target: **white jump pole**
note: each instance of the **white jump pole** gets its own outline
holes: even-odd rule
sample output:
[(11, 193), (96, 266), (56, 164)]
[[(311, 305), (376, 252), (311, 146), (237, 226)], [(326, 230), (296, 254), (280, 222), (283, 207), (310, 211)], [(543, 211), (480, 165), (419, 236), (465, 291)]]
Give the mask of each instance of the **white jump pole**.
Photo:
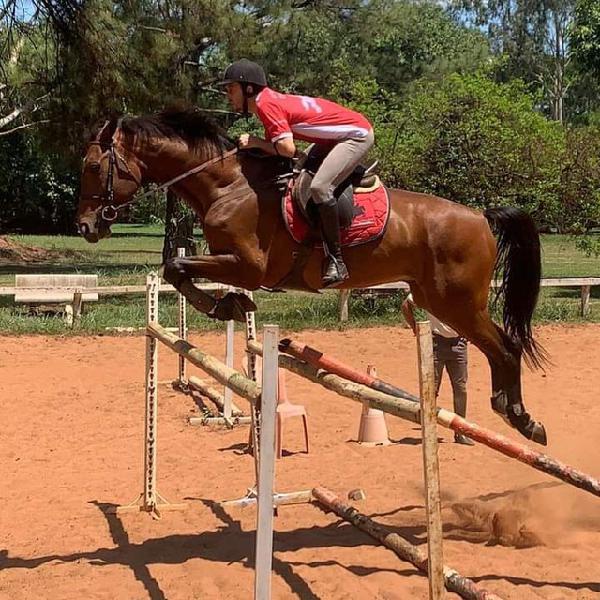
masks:
[[(228, 367), (233, 368), (234, 364), (234, 320), (227, 320), (226, 327), (226, 348), (225, 363)], [(223, 414), (224, 419), (230, 421), (232, 417), (232, 404), (233, 392), (229, 387), (225, 386), (223, 396), (224, 401)], [(236, 289), (230, 286), (229, 291), (233, 292)]]
[(260, 419), (260, 448), (258, 474), (258, 496), (257, 527), (255, 557), (255, 600), (271, 600), (271, 581), (273, 538), (273, 515), (274, 509), (273, 498), (275, 463), (275, 424), (277, 400), (278, 372), (278, 353), (279, 327), (275, 325), (265, 325), (263, 332), (263, 360)]
[[(179, 317), (178, 322), (178, 334), (181, 339), (187, 340), (187, 320), (186, 299), (183, 294), (179, 293), (178, 298)], [(181, 356), (179, 356), (179, 385), (183, 386), (187, 383), (186, 364), (186, 360)], [(178, 258), (184, 258), (186, 254), (186, 248), (177, 248), (177, 254)]]
[(441, 600), (444, 596), (445, 590), (443, 569), (442, 530), (438, 452), (437, 429), (437, 417), (436, 396), (432, 339), (430, 322), (417, 322), (417, 340), (418, 346), (421, 412), (422, 440), (427, 520), (428, 544), (428, 564), (429, 596), (430, 600)]

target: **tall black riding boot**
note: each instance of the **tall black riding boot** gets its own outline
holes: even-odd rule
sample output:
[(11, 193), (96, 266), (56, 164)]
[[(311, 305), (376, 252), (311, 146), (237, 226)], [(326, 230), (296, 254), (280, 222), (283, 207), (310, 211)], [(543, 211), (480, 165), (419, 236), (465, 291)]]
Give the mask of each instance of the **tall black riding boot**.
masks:
[(316, 206), (318, 206), (325, 252), (327, 259), (327, 263), (324, 270), (323, 279), (323, 287), (327, 288), (335, 286), (347, 279), (349, 275), (347, 268), (343, 260), (341, 249), (338, 206), (336, 200), (332, 199), (327, 202)]

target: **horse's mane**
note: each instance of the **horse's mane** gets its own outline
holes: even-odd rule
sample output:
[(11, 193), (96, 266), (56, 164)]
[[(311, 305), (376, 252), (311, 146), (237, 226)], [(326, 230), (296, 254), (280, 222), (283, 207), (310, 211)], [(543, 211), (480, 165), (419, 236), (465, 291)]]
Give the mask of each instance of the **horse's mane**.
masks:
[(126, 135), (134, 135), (143, 139), (164, 138), (185, 141), (194, 151), (208, 144), (214, 147), (219, 151), (225, 151), (232, 148), (233, 144), (227, 137), (222, 128), (196, 108), (190, 107), (186, 108), (169, 108), (155, 114), (139, 117), (124, 117), (121, 123), (121, 128)]

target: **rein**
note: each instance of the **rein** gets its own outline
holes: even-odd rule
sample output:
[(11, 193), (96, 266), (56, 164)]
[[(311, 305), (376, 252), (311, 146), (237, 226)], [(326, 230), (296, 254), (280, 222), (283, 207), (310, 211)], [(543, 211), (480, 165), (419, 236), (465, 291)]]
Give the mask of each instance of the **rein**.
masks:
[[(103, 220), (110, 223), (116, 220), (118, 216), (118, 211), (125, 207), (146, 197), (153, 194), (157, 191), (163, 190), (180, 181), (194, 174), (201, 172), (212, 165), (216, 163), (232, 156), (238, 152), (237, 148), (232, 149), (212, 158), (189, 170), (180, 174), (155, 188), (146, 192), (145, 193), (117, 206), (114, 203), (114, 183), (113, 185), (115, 164), (118, 168), (118, 159), (122, 162), (127, 171), (139, 186), (142, 182), (137, 180), (123, 156), (116, 150), (115, 143), (115, 136), (120, 127), (117, 127), (111, 140), (109, 151), (109, 167), (107, 176), (106, 191), (104, 195), (96, 195), (91, 197), (107, 201), (96, 210), (96, 212), (100, 211), (100, 215)], [(90, 145), (103, 145), (98, 141), (92, 141)]]

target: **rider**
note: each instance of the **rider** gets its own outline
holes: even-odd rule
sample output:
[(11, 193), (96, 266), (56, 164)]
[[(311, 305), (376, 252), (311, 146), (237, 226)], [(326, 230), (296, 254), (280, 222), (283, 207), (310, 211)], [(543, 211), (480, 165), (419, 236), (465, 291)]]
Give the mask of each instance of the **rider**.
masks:
[(258, 116), (264, 126), (266, 139), (243, 133), (238, 141), (241, 149), (258, 148), (267, 153), (292, 158), (296, 153), (295, 138), (317, 144), (322, 152), (327, 154), (311, 183), (311, 194), (319, 213), (325, 250), (328, 259), (323, 276), (323, 288), (332, 287), (342, 282), (350, 276), (343, 260), (341, 249), (338, 207), (334, 194), (335, 189), (359, 164), (374, 143), (373, 127), (363, 115), (326, 99), (280, 93), (269, 88), (264, 70), (260, 65), (246, 59), (242, 59), (231, 64), (225, 71), (222, 83), (226, 88), (228, 98), (234, 110), (247, 114), (252, 113)]

